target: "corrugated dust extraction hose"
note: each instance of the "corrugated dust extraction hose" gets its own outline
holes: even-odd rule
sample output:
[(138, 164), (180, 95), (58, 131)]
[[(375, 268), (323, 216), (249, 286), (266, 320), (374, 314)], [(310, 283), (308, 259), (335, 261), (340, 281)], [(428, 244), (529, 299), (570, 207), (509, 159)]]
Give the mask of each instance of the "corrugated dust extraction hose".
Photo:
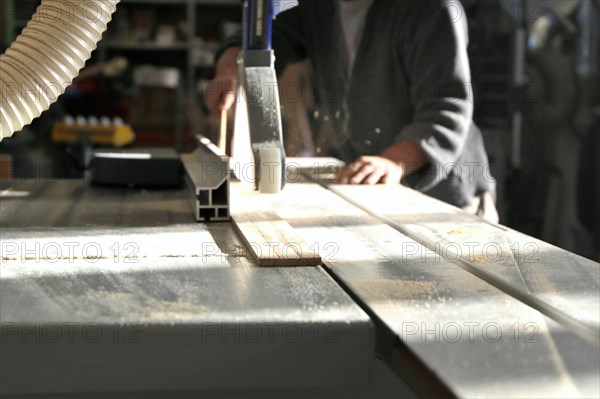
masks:
[(23, 31), (5, 53), (0, 56), (0, 140), (20, 130), (43, 112), (50, 107), (72, 82), (91, 55), (106, 28), (120, 0), (43, 0)]

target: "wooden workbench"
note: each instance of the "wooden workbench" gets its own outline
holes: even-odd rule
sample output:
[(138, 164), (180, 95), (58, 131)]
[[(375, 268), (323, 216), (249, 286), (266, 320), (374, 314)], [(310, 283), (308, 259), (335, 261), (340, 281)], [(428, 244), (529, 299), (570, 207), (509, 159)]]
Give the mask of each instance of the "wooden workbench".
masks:
[[(328, 186), (311, 183), (289, 184), (279, 195), (260, 195), (233, 189), (232, 204), (257, 202), (293, 229), (293, 234), (322, 258), (322, 266), (292, 267), (260, 267), (230, 223), (197, 224), (185, 190), (157, 191), (89, 187), (84, 181), (14, 181), (5, 186), (0, 209), (2, 264), (0, 271), (0, 319), (3, 333), (0, 381), (3, 394), (146, 392), (221, 392), (226, 387), (247, 396), (385, 397), (401, 395), (477, 397), (598, 397), (600, 390), (599, 265), (501, 226), (493, 225), (406, 188)], [(51, 344), (51, 326), (63, 331), (73, 322), (77, 331), (105, 331), (109, 341)], [(286, 322), (304, 332), (298, 342), (252, 342), (239, 331), (258, 325), (258, 331), (282, 333)], [(115, 325), (143, 336), (130, 346), (115, 341), (108, 328)], [(375, 353), (398, 378), (398, 383), (382, 382)], [(30, 339), (37, 331), (41, 342)]]

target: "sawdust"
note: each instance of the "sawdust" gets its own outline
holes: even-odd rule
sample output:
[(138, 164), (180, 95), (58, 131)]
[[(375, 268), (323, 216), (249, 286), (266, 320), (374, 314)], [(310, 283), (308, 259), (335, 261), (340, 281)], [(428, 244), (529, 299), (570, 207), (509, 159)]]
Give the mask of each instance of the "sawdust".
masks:
[(478, 265), (486, 264), (487, 262), (484, 256), (478, 255), (480, 256), (474, 256), (472, 259), (472, 263)]
[(361, 283), (360, 288), (361, 294), (365, 294), (369, 299), (385, 301), (395, 300), (401, 298), (416, 296), (422, 297), (426, 296), (430, 297), (438, 292), (438, 282), (407, 280), (369, 280)]
[(131, 294), (124, 292), (98, 292), (96, 296), (98, 297), (102, 297), (103, 300), (112, 301), (118, 302), (124, 299), (130, 299), (131, 295)]
[[(2, 261), (32, 261), (36, 262), (43, 261), (53, 262), (62, 261), (70, 261), (79, 260), (80, 258), (75, 256), (70, 257), (68, 256), (64, 256), (58, 257), (50, 256), (34, 257), (26, 257), (22, 258), (10, 257), (2, 257)], [(83, 260), (95, 260), (93, 261), (102, 260), (107, 260), (107, 257), (99, 256), (87, 256), (81, 258)]]
[(144, 319), (157, 320), (181, 320), (193, 318), (197, 318), (201, 314), (208, 310), (205, 306), (185, 301), (158, 301), (152, 304), (152, 308), (154, 310), (147, 313), (143, 316)]
[(161, 306), (169, 310), (176, 311), (197, 311), (204, 308), (204, 306), (184, 301), (160, 301), (157, 306)]
[(456, 228), (458, 229), (454, 229), (447, 231), (448, 236), (449, 235), (460, 235), (465, 234), (465, 233), (464, 229), (460, 228)]

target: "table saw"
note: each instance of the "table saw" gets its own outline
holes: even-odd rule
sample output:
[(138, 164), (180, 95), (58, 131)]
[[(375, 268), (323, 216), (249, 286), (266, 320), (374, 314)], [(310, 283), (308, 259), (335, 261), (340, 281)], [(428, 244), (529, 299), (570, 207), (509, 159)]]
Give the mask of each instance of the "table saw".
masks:
[[(600, 392), (599, 265), (507, 228), (492, 224), (404, 187), (349, 187), (298, 179), (276, 195), (262, 195), (232, 183), (231, 222), (196, 223), (193, 198), (185, 188), (162, 190), (96, 187), (83, 180), (15, 180), (2, 182), (0, 211), (2, 262), (0, 272), (0, 392), (3, 397), (255, 397), (347, 397), (597, 397)], [(274, 246), (306, 249), (300, 256), (321, 261), (312, 266), (261, 266), (255, 250)], [(284, 223), (295, 237), (275, 243), (259, 230), (240, 229), (241, 215), (251, 215), (250, 225)]]
[[(244, 147), (252, 149), (255, 176), (259, 176), (266, 159), (260, 154), (275, 150), (281, 171), (269, 187), (278, 195), (261, 195), (236, 183), (230, 189), (223, 175), (213, 175), (209, 185), (201, 169), (207, 155), (182, 157), (192, 188), (158, 189), (97, 187), (84, 180), (10, 180), (0, 182), (0, 395), (4, 397), (238, 398), (539, 397), (598, 397), (600, 393), (600, 265), (499, 225), (490, 224), (450, 206), (403, 187), (353, 187), (330, 185), (301, 172), (290, 179), (283, 151), (278, 97), (270, 102), (251, 88), (276, 83), (270, 39), (273, 1), (244, 1), (244, 52), (238, 60), (241, 86), (252, 99), (245, 107), (249, 135)], [(72, 81), (102, 35), (118, 1), (94, 2), (103, 12), (98, 23), (88, 24), (80, 18), (45, 24), (34, 17), (33, 29), (27, 29), (6, 54), (1, 65), (28, 88), (47, 87), (38, 83), (60, 75), (64, 82)], [(11, 93), (1, 111), (0, 138), (13, 134), (50, 106), (49, 98), (32, 98), (36, 91), (29, 88), (25, 99)], [(38, 11), (61, 10), (62, 3), (46, 1)], [(22, 72), (31, 68), (30, 55), (42, 65), (31, 77)], [(227, 161), (214, 152), (216, 166)]]

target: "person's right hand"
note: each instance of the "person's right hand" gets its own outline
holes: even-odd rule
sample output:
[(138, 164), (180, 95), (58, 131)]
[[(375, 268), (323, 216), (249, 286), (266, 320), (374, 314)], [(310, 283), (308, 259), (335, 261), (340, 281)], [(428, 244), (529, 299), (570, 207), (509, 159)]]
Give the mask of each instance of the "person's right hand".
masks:
[(237, 75), (227, 74), (229, 75), (217, 75), (210, 83), (206, 85), (204, 92), (205, 100), (205, 104), (212, 113), (218, 116), (222, 110), (229, 110), (235, 102), (236, 95), (235, 93), (237, 85)]
[(226, 50), (219, 59), (217, 63), (215, 78), (206, 86), (204, 91), (205, 103), (209, 110), (218, 116), (222, 110), (229, 110), (235, 102), (237, 83), (237, 56), (241, 50), (238, 46)]

